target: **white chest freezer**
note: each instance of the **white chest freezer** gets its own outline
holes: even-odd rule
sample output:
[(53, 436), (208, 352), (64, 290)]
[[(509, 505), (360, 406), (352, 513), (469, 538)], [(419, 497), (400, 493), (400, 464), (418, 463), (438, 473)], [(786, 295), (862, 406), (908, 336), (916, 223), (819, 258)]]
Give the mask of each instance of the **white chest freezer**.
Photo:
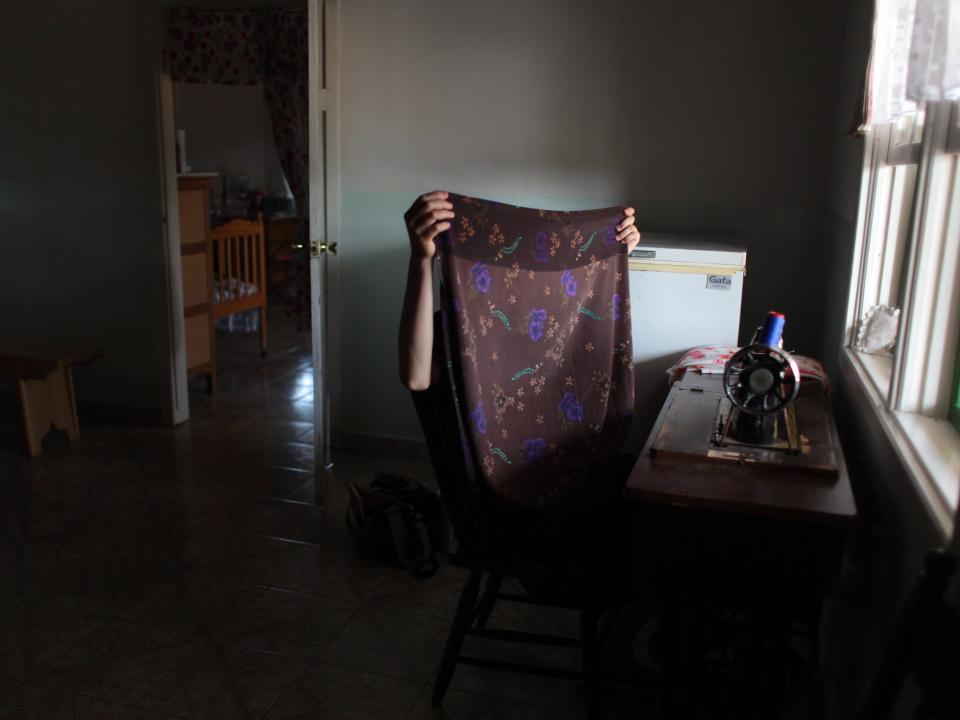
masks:
[(668, 393), (667, 369), (687, 350), (698, 345), (715, 344), (735, 346), (738, 342), (742, 288), (746, 265), (746, 250), (731, 243), (706, 237), (644, 233), (639, 245), (628, 259), (631, 304), (632, 336), (636, 390), (635, 414), (627, 449), (636, 452), (640, 450)]

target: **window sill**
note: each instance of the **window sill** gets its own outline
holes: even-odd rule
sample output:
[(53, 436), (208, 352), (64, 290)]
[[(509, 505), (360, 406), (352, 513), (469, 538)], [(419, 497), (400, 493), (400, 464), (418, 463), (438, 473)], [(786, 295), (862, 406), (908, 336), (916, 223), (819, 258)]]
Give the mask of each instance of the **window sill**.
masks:
[(902, 463), (905, 471), (912, 479), (926, 506), (946, 539), (952, 534), (960, 493), (960, 434), (948, 421), (910, 413), (891, 411), (886, 406), (890, 374), (890, 357), (862, 354), (849, 348), (844, 348), (841, 355), (849, 364), (866, 392), (870, 405)]
[(848, 351), (857, 359), (861, 372), (861, 380), (864, 373), (871, 383), (872, 382), (874, 389), (880, 398), (888, 398), (893, 364), (891, 355), (870, 354), (850, 349)]

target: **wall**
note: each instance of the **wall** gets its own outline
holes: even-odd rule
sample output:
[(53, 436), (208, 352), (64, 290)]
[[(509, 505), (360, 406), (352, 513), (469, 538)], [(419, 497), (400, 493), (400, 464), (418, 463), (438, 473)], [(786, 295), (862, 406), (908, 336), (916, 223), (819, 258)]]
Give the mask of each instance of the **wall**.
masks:
[(341, 268), (343, 327), (342, 352), (345, 432), (410, 438), (420, 435), (410, 402), (398, 381), (395, 336), (408, 252), (401, 214), (417, 194), (437, 187), (520, 204), (571, 209), (630, 202), (638, 208), (642, 229), (738, 235), (748, 245), (749, 257), (741, 327), (746, 336), (771, 307), (787, 312), (789, 343), (811, 354), (821, 355), (825, 301), (817, 286), (823, 273), (823, 216), (835, 128), (834, 116), (844, 14), (836, 2), (792, 4), (755, 1), (682, 3), (557, 0), (472, 2), (357, 0), (341, 3), (342, 237)]
[(857, 107), (865, 75), (872, 37), (873, 0), (850, 0), (844, 36), (844, 51), (840, 77), (840, 90), (835, 108), (835, 129), (824, 221), (826, 242), (822, 288), (828, 300), (822, 338), (825, 362), (833, 377), (837, 377), (837, 356), (843, 335), (857, 217), (864, 146), (863, 138), (850, 135), (859, 119)]
[[(804, 350), (820, 347), (824, 300), (816, 288), (822, 272), (824, 206), (843, 15), (827, 0), (800, 7), (754, 0), (671, 6), (651, 1), (470, 2), (355, 0), (342, 3), (342, 275), (344, 431), (415, 438), (419, 433), (408, 398), (396, 380), (395, 329), (407, 252), (401, 213), (420, 191), (440, 187), (525, 204), (571, 208), (630, 202), (638, 207), (644, 229), (712, 232), (743, 237), (751, 253), (742, 324), (745, 335), (770, 306), (788, 312), (791, 344)], [(108, 357), (79, 376), (81, 398), (156, 407), (160, 404), (162, 290), (155, 101), (150, 50), (153, 4), (100, 0), (82, 8), (57, 0), (40, 11), (32, 2), (10, 0), (2, 28), (7, 106), (0, 120), (4, 142), (0, 199), (7, 253), (0, 274), (3, 328), (12, 334), (53, 334), (104, 343)]]
[(262, 86), (242, 86), (209, 84), (175, 83), (175, 96), (177, 127), (186, 131), (187, 160), (194, 172), (218, 172), (224, 176), (244, 175), (248, 177), (250, 189), (264, 190), (267, 195), (289, 196), (272, 133), (270, 118)]
[(22, 1), (5, 2), (0, 32), (0, 84), (4, 89), (3, 111), (0, 116), (0, 222), (4, 254), (0, 267), (0, 330), (5, 337), (45, 338), (103, 345), (106, 355), (100, 362), (77, 373), (79, 400), (107, 403), (123, 414), (159, 419), (162, 404), (160, 320), (162, 316), (161, 234), (154, 88), (147, 84), (141, 33), (143, 17), (138, 4), (117, 0), (83, 3), (55, 0), (39, 5)]

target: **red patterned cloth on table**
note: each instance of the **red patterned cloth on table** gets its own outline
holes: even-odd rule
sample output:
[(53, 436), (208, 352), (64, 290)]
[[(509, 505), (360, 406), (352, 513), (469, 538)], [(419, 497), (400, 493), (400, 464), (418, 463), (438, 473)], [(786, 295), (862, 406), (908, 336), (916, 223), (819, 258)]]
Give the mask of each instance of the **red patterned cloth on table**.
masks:
[[(690, 349), (666, 371), (671, 384), (681, 379), (687, 370), (694, 370), (704, 374), (723, 374), (726, 363), (740, 348), (731, 346), (705, 345)], [(829, 379), (821, 363), (814, 359), (803, 355), (791, 354), (798, 366), (800, 373), (801, 381), (814, 381), (829, 385)]]
[(580, 212), (559, 212), (528, 209), (450, 194), (456, 216), (453, 227), (440, 238), (442, 332), (450, 378), (458, 400), (467, 453), (477, 474), (498, 497), (515, 505), (533, 509), (550, 509), (604, 478), (599, 476), (621, 449), (632, 417), (634, 392), (626, 247), (616, 241), (616, 226), (623, 217), (622, 207)]

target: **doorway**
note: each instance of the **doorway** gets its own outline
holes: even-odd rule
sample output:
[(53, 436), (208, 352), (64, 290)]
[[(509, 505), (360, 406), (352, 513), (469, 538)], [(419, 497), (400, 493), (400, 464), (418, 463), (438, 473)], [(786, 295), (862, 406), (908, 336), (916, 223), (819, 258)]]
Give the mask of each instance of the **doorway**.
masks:
[[(228, 9), (167, 8), (159, 12), (163, 51), (159, 60), (158, 81), (166, 213), (170, 353), (169, 418), (172, 425), (188, 420), (193, 406), (216, 401), (219, 352), (226, 350), (259, 373), (263, 384), (275, 383), (297, 407), (300, 422), (309, 396), (312, 425), (309, 435), (298, 429), (298, 437), (312, 440), (317, 503), (323, 502), (326, 493), (331, 413), (328, 349), (340, 333), (338, 323), (328, 319), (328, 299), (336, 296), (336, 265), (328, 260), (337, 248), (339, 192), (337, 156), (336, 71), (331, 59), (336, 57), (337, 2), (312, 0), (293, 5)], [(235, 233), (241, 239), (217, 245), (223, 226), (241, 220), (249, 223)], [(196, 345), (203, 345), (201, 326), (209, 328), (211, 363), (197, 363)], [(204, 234), (198, 236), (186, 226), (191, 213), (203, 217)], [(204, 203), (183, 194), (183, 184), (200, 184)], [(194, 374), (207, 377), (207, 388), (198, 387)], [(189, 256), (189, 249), (206, 257), (206, 263)], [(297, 357), (308, 357), (308, 367), (298, 367)], [(206, 298), (195, 288), (206, 279)], [(264, 306), (256, 306), (254, 295), (265, 297)], [(224, 300), (238, 301), (235, 306), (224, 307)], [(252, 359), (266, 349), (262, 362)], [(249, 142), (240, 150), (244, 131)]]

